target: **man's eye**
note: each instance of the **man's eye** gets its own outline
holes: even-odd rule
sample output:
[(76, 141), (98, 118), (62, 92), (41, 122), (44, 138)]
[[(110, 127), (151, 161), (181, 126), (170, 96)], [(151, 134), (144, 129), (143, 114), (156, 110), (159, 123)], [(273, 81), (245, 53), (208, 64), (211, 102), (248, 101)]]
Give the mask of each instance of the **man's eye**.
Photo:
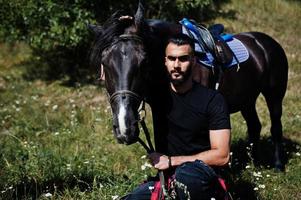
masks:
[(190, 56), (188, 55), (185, 55), (181, 56), (177, 56), (179, 57), (171, 56), (167, 56), (167, 59), (171, 61), (176, 61), (178, 59), (179, 62), (185, 62), (189, 60)]

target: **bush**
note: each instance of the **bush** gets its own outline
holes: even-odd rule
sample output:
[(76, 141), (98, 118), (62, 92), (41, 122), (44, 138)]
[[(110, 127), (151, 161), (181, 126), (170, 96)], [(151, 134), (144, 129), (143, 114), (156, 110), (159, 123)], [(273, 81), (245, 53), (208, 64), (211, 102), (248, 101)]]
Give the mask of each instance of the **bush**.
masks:
[[(68, 0), (64, 1), (56, 0), (29, 0), (25, 1), (21, 0), (9, 0), (11, 1), (0, 0), (0, 40), (3, 42), (25, 41), (33, 50), (33, 59), (30, 65), (27, 77), (32, 78), (54, 79), (61, 78), (68, 76), (72, 82), (88, 77), (89, 72), (87, 54), (89, 50), (89, 43), (92, 39), (93, 35), (89, 33), (86, 27), (87, 23), (103, 23), (111, 14), (120, 9), (126, 8), (125, 13), (134, 14), (139, 1), (121, 0), (117, 1), (102, 0), (104, 1)], [(218, 5), (221, 1), (213, 0), (176, 0), (176, 2), (171, 0), (148, 0), (146, 7), (147, 12), (145, 17), (152, 18), (157, 18), (173, 20), (178, 20), (182, 17), (192, 17), (198, 20), (205, 20), (208, 15), (211, 11), (212, 5)]]

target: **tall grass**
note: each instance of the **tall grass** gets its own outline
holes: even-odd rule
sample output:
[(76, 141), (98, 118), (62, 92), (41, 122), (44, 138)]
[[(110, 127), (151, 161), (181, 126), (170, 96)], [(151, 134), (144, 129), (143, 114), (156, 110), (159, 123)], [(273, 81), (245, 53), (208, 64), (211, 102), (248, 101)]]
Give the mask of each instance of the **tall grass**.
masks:
[[(0, 199), (114, 199), (128, 192), (141, 182), (147, 176), (156, 173), (146, 165), (145, 153), (141, 146), (137, 144), (126, 146), (118, 144), (113, 136), (111, 126), (111, 113), (103, 86), (79, 85), (73, 88), (64, 86), (62, 80), (49, 83), (37, 80), (30, 81), (23, 78), (24, 69), (23, 64), (30, 55), (30, 50), (20, 43), (12, 48), (2, 43), (0, 53)], [(232, 152), (231, 169), (228, 174), (230, 189), (235, 199), (300, 199), (301, 175), (300, 137), (301, 127), (300, 77), (301, 73), (300, 46), (301, 26), (300, 22), (301, 8), (299, 1), (272, 0), (268, 1), (252, 0), (233, 0), (220, 11), (223, 16), (214, 21), (224, 24), (228, 32), (261, 31), (273, 36), (284, 48), (289, 60), (289, 80), (287, 93), (284, 102), (283, 120), (284, 136), (284, 144), (288, 159), (285, 173), (275, 173), (269, 165), (273, 150), (273, 145), (270, 138), (270, 127), (269, 116), (265, 102), (262, 96), (257, 100), (257, 108), (263, 126), (261, 141), (261, 148), (263, 165), (256, 168), (252, 163), (252, 158), (249, 153), (252, 147), (247, 146), (246, 139), (246, 126), (239, 112), (231, 116), (232, 128)], [(150, 114), (147, 119), (150, 127)]]

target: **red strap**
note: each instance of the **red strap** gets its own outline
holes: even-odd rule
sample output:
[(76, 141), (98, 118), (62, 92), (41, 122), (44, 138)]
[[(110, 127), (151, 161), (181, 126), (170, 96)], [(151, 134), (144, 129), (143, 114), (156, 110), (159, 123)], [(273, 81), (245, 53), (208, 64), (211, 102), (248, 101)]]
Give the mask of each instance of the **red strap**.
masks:
[[(152, 192), (151, 196), (151, 200), (160, 200), (159, 197), (161, 188), (160, 183), (160, 181), (156, 181), (154, 185), (154, 190)], [(163, 196), (161, 200), (164, 200), (164, 196)]]
[(220, 178), (218, 178), (218, 180), (221, 186), (224, 190), (225, 191), (227, 191), (227, 187), (225, 182), (224, 179)]

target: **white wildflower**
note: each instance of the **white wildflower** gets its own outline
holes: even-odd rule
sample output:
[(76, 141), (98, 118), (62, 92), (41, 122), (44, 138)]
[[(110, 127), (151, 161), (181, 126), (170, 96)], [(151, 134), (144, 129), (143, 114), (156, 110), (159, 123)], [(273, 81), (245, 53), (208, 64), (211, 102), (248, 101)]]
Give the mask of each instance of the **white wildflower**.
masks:
[(59, 135), (59, 132), (55, 132), (54, 135)]
[(54, 111), (58, 109), (58, 105), (54, 105), (52, 108), (53, 112)]
[(297, 151), (296, 156), (300, 156), (300, 153), (298, 152)]
[(49, 106), (51, 102), (52, 101), (48, 100), (44, 103), (45, 106)]
[(96, 117), (95, 122), (101, 122), (102, 121), (101, 118), (97, 118)]
[(140, 157), (142, 158), (140, 159), (145, 159), (146, 157), (146, 155), (144, 155)]
[(85, 161), (84, 164), (89, 164), (89, 161)]
[(248, 165), (244, 168), (248, 169), (251, 168), (251, 167), (252, 166)]
[(257, 186), (260, 188), (263, 189), (265, 188), (265, 185), (263, 184), (261, 184)]
[(112, 197), (112, 200), (115, 200), (119, 198), (119, 196), (118, 195), (114, 195), (110, 197)]
[(256, 187), (252, 190), (257, 191), (258, 189), (258, 187)]
[(7, 189), (11, 189), (9, 190), (13, 189), (13, 186), (11, 186)]
[(262, 176), (261, 172), (253, 172), (253, 176), (258, 177), (262, 177)]
[(44, 194), (45, 197), (52, 197), (52, 194), (48, 192), (49, 193)]
[(153, 166), (147, 162), (146, 162), (141, 166), (141, 170), (145, 170), (147, 168), (151, 168)]

